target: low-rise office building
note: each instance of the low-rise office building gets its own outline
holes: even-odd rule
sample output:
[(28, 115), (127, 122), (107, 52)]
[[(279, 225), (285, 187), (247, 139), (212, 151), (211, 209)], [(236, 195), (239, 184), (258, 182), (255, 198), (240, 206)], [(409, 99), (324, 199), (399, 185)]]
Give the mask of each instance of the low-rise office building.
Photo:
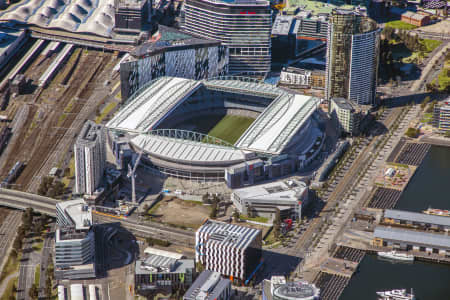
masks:
[(429, 24), (431, 20), (430, 17), (430, 16), (422, 14), (415, 13), (411, 11), (405, 11), (401, 16), (401, 21), (417, 26), (424, 26)]
[(231, 196), (234, 205), (243, 215), (257, 215), (271, 219), (275, 218), (276, 210), (280, 209), (280, 215), (284, 218), (300, 219), (302, 214), (302, 208), (308, 204), (308, 187), (304, 182), (293, 180), (288, 180), (284, 181), (280, 181), (238, 189), (234, 190)]
[(441, 256), (450, 257), (450, 235), (434, 233), (397, 228), (382, 226), (377, 226), (374, 231), (373, 245), (377, 247), (389, 247), (396, 249), (409, 251), (410, 250), (428, 253), (433, 253), (441, 255)]
[(92, 212), (83, 199), (66, 201), (56, 204), (57, 225), (55, 241), (55, 253), (54, 257), (55, 263), (55, 278), (59, 280), (66, 279), (74, 279), (93, 278), (96, 276), (95, 265), (95, 236), (92, 230)]
[(226, 300), (231, 299), (231, 281), (227, 279), (221, 277), (220, 273), (212, 271), (204, 270), (199, 276), (188, 290), (184, 296), (183, 300)]
[(325, 94), (326, 68), (326, 64), (324, 54), (326, 53), (322, 52), (314, 56), (297, 61), (283, 68), (280, 75), (279, 85), (300, 91), (300, 92), (308, 95), (312, 95), (323, 98)]
[(176, 290), (188, 288), (192, 283), (195, 276), (195, 264), (193, 259), (183, 259), (183, 255), (149, 247), (144, 250), (145, 257), (136, 261), (135, 270), (135, 285), (137, 293), (145, 295), (158, 292), (171, 293)]
[(212, 220), (208, 220), (196, 231), (196, 261), (204, 265), (205, 269), (215, 271), (238, 281), (242, 282), (249, 278), (252, 273), (260, 266), (262, 253), (261, 249), (262, 245), (262, 235), (261, 230)]
[(355, 104), (343, 98), (332, 98), (330, 102), (329, 110), (332, 119), (340, 131), (352, 135), (357, 135), (359, 132), (360, 123), (363, 116), (362, 110)]
[(450, 231), (450, 217), (432, 215), (421, 213), (412, 212), (399, 210), (394, 210), (388, 209), (384, 211), (383, 222), (387, 224), (391, 224), (401, 226), (417, 228), (426, 229), (432, 229), (436, 231)]
[(440, 130), (445, 132), (450, 130), (450, 98), (448, 98), (443, 104), (434, 106), (433, 119), (433, 126)]

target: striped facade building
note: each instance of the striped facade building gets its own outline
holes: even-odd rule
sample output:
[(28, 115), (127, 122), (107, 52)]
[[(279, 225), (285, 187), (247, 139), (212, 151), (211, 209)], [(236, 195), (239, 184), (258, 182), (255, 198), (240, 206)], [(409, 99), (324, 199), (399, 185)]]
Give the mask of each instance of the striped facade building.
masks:
[(245, 281), (256, 268), (260, 262), (262, 253), (261, 249), (262, 245), (262, 234), (261, 230), (211, 220), (207, 220), (196, 232), (196, 261), (202, 263), (205, 267), (205, 269), (218, 272), (233, 279)]
[(255, 75), (264, 74), (270, 71), (271, 63), (271, 36), (272, 24), (270, 2), (262, 0), (185, 0), (185, 14), (184, 23), (182, 27), (187, 33), (199, 37), (219, 41), (229, 49), (229, 72), (235, 74), (246, 74)]

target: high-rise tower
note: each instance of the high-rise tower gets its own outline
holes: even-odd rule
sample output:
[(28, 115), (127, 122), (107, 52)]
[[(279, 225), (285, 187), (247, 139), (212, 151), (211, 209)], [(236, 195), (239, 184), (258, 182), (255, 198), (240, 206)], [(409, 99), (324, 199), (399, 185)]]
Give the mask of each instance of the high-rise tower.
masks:
[(185, 17), (183, 28), (187, 33), (201, 37), (219, 41), (229, 48), (229, 73), (256, 74), (264, 74), (270, 71), (271, 61), (271, 29), (272, 25), (270, 3), (264, 0), (186, 0), (185, 5)]
[(365, 16), (355, 11), (339, 9), (334, 9), (329, 20), (330, 24), (328, 32), (327, 57), (326, 80), (326, 99), (343, 98), (351, 101), (359, 105), (374, 105), (375, 101), (379, 56), (380, 31), (377, 27), (376, 22)]

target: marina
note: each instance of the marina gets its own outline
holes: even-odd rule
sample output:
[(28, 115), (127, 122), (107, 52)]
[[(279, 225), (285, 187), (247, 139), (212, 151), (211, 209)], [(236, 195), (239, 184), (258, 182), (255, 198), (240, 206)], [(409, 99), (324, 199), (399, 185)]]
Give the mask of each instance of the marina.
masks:
[[(404, 186), (400, 189), (376, 187), (366, 201), (367, 208), (355, 214), (354, 222), (346, 232), (336, 248), (329, 251), (334, 254), (320, 266), (320, 271), (314, 281), (321, 290), (322, 299), (378, 299), (388, 300), (395, 299), (420, 299), (435, 300), (446, 299), (450, 290), (444, 278), (450, 278), (450, 248), (448, 248), (448, 219), (439, 212), (449, 207), (443, 189), (450, 180), (450, 159), (450, 148), (430, 145), (418, 146), (405, 142), (395, 155), (390, 156), (396, 161), (391, 164), (408, 162), (414, 167), (413, 172)], [(388, 292), (394, 290), (405, 291), (405, 296), (394, 297), (388, 293), (381, 295), (376, 292)], [(415, 152), (423, 161), (410, 157)], [(429, 292), (430, 286), (436, 286), (436, 291)], [(414, 298), (410, 294), (410, 288), (414, 288)], [(413, 278), (418, 269), (421, 275)], [(426, 210), (437, 207), (441, 210)], [(425, 279), (420, 281), (417, 277)]]

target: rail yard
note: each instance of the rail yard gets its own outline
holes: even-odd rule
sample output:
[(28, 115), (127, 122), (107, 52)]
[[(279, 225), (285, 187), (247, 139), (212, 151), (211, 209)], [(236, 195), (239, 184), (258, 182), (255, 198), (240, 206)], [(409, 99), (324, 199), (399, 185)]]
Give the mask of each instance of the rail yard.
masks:
[[(14, 129), (7, 151), (3, 154), (0, 163), (0, 174), (6, 175), (17, 162), (22, 162), (25, 166), (15, 181), (14, 188), (25, 191), (36, 192), (42, 179), (53, 167), (66, 168), (70, 160), (74, 140), (84, 121), (89, 118), (108, 97), (104, 83), (114, 81), (111, 70), (118, 61), (118, 57), (112, 53), (75, 46), (67, 47), (67, 44), (37, 40), (28, 42), (31, 50), (26, 53), (32, 57), (18, 61), (21, 65), (24, 61), (29, 64), (19, 69), (28, 81), (27, 91), (22, 95), (13, 95), (5, 112), (15, 124), (20, 123)], [(10, 64), (10, 69), (14, 70), (15, 66)], [(102, 86), (103, 92), (96, 88)]]

